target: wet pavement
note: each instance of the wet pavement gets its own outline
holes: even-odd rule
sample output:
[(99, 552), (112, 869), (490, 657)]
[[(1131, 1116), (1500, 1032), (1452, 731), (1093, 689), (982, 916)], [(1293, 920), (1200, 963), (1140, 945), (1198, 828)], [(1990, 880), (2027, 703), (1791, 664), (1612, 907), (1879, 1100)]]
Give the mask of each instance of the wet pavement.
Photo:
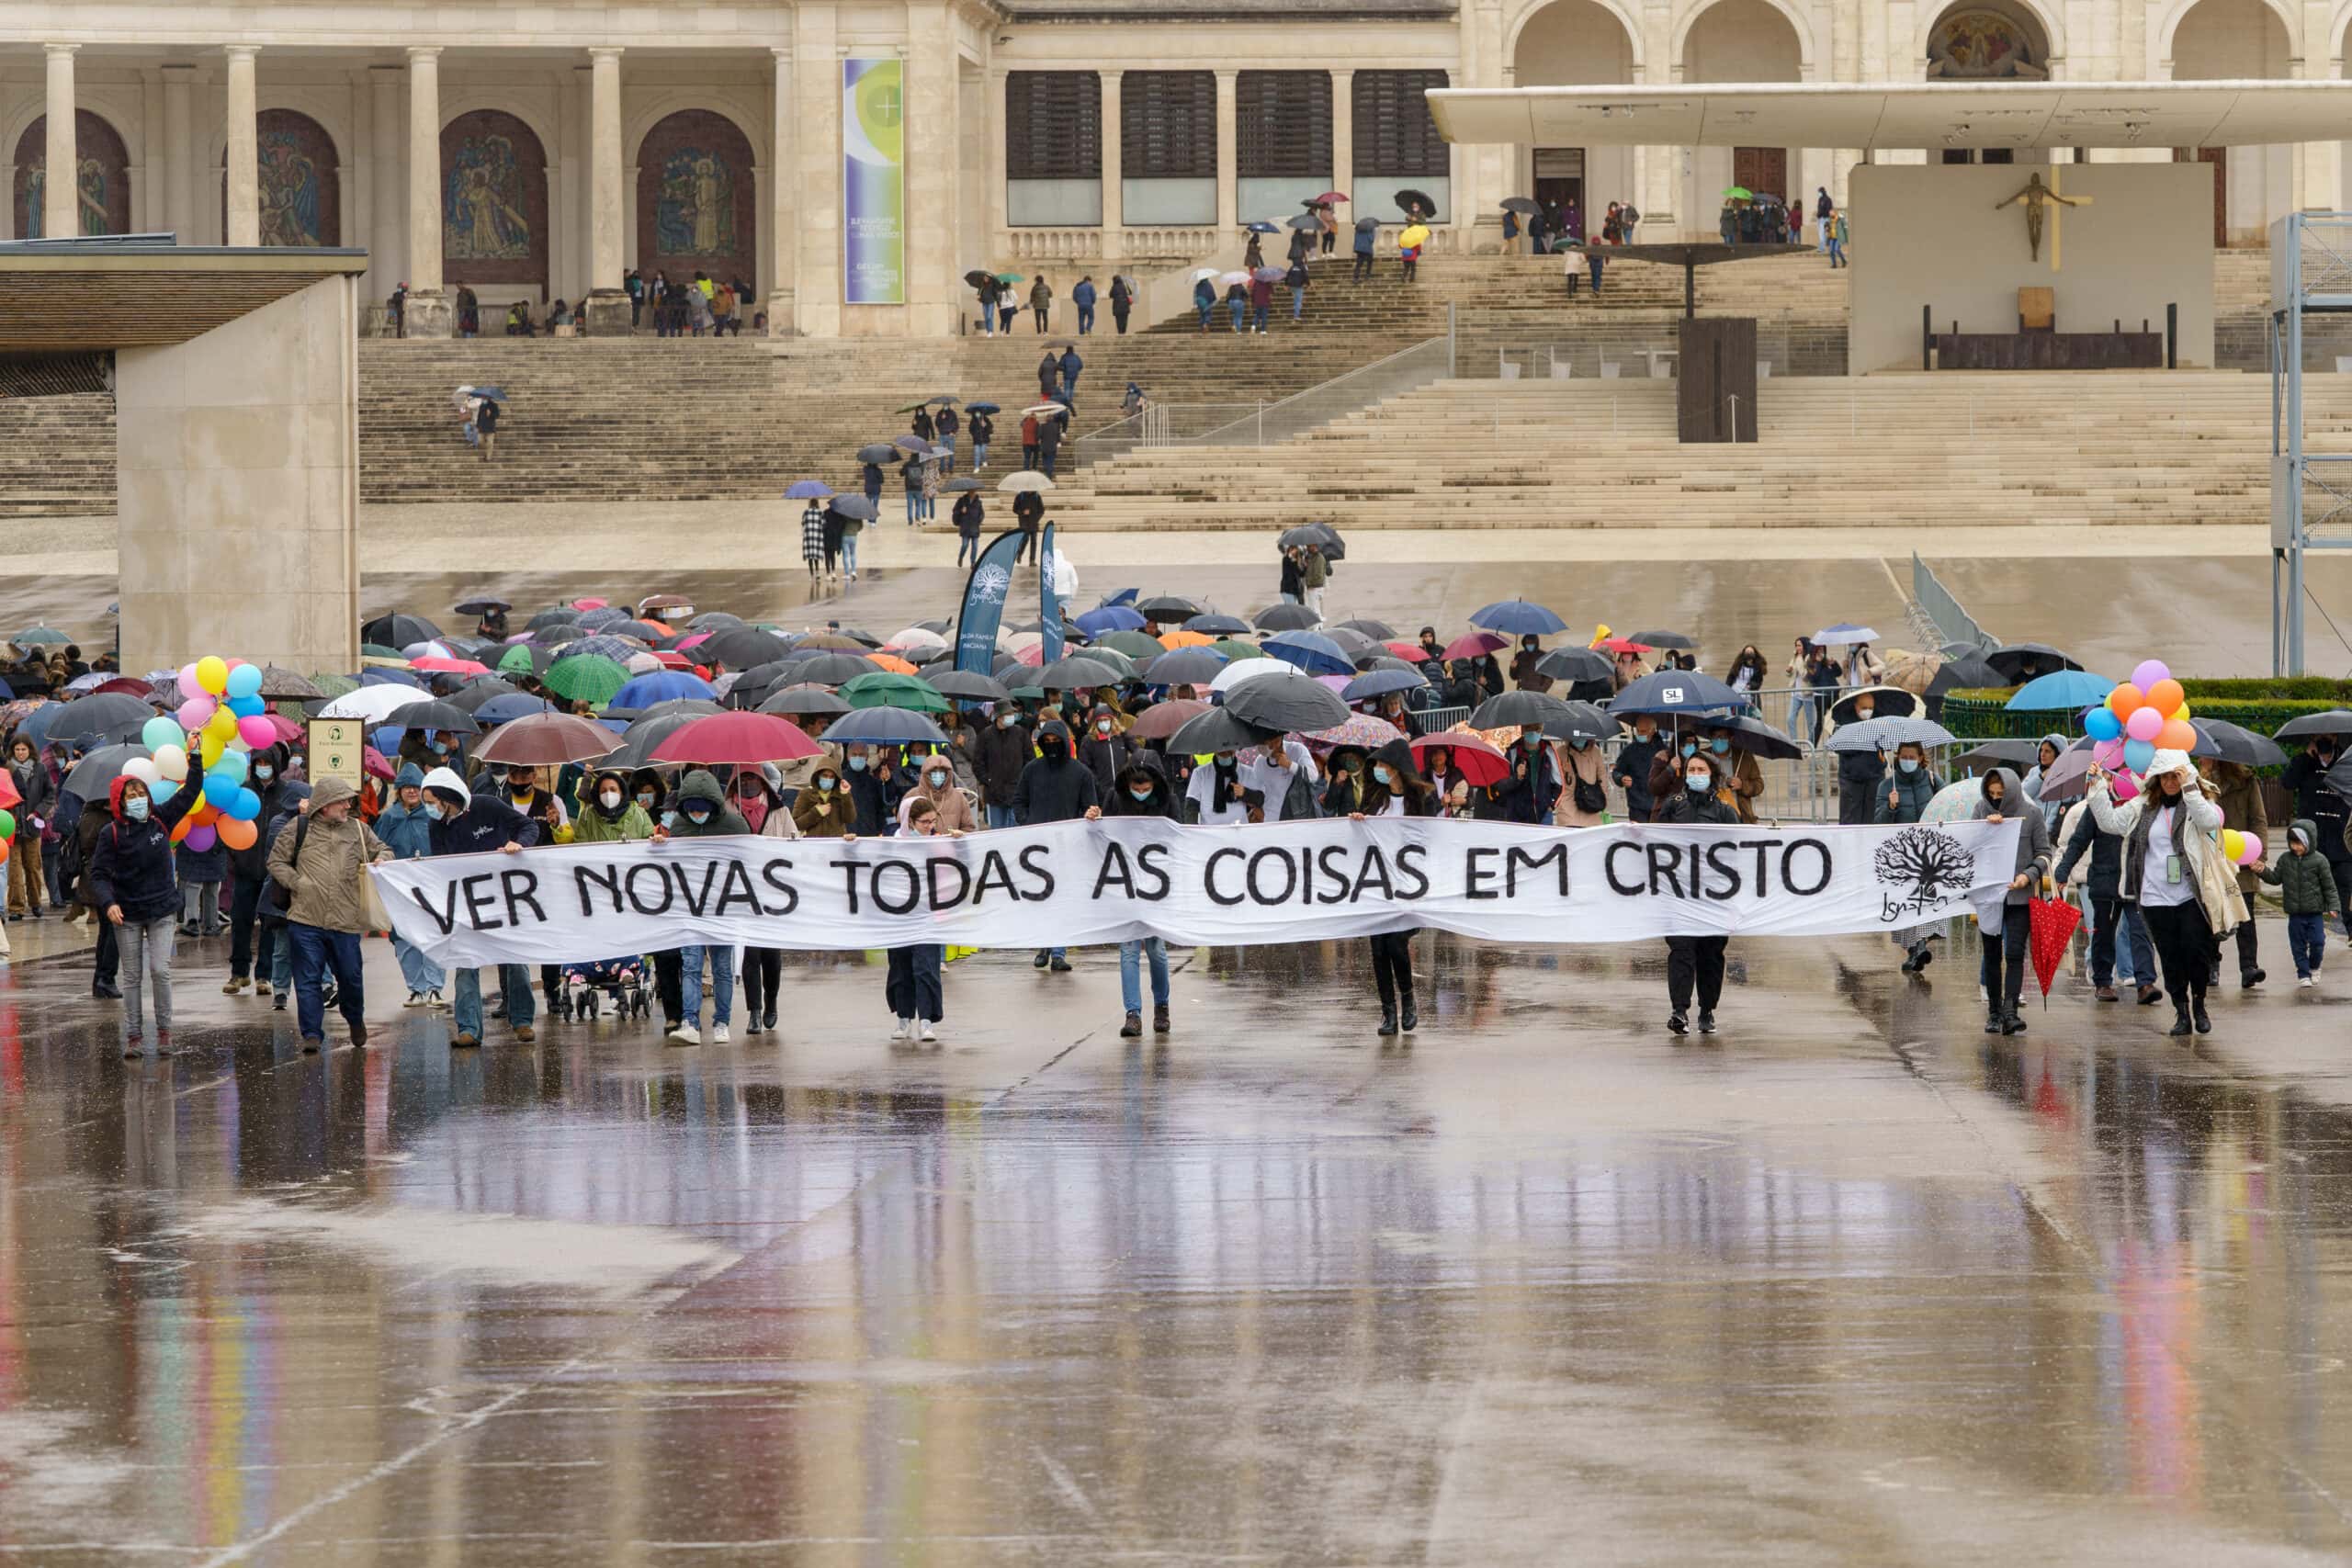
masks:
[(2023, 1037), (1983, 1036), (1968, 939), (1915, 984), (1883, 941), (1738, 942), (1718, 1037), (1668, 1037), (1658, 949), (1500, 947), (1423, 935), (1419, 1034), (1380, 1041), (1363, 943), (1179, 953), (1172, 1035), (1123, 1042), (1114, 953), (1085, 952), (1067, 976), (994, 953), (952, 963), (940, 1043), (889, 1043), (878, 958), (811, 954), (787, 967), (782, 1033), (686, 1051), (609, 1019), (453, 1055), (445, 1014), (403, 1011), (389, 950), (369, 944), (372, 1045), (305, 1058), (266, 1001), (220, 995), (223, 942), (183, 948), (176, 1059), (126, 1065), (80, 955), (27, 956), (0, 972), (0, 1562), (327, 1564), (813, 1563), (2272, 1563), (2342, 1562), (2352, 1544), (2348, 977), (2219, 998), (2216, 1032), (2187, 1048), (2161, 1033), (2169, 1010), (2099, 1007), (2065, 976)]

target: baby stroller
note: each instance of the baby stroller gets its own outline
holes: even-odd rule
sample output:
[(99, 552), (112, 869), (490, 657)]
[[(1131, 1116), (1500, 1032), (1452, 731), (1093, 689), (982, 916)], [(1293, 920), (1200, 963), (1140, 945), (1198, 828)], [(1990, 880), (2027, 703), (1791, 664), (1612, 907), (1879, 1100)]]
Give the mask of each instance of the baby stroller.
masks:
[(594, 1022), (608, 1002), (615, 1018), (622, 1020), (644, 1020), (650, 1016), (650, 999), (647, 982), (650, 970), (641, 957), (629, 956), (564, 966), (563, 987), (574, 1018)]

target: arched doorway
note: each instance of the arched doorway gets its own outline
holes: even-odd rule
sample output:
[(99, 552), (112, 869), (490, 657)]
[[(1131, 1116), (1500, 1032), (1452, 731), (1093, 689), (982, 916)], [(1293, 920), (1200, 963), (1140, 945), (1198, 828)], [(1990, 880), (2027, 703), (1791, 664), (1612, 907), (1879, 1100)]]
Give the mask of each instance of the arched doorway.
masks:
[[(2283, 79), (2293, 75), (2291, 41), (2280, 17), (2263, 0), (2199, 0), (2178, 21), (2169, 49), (2173, 80)], [(2263, 244), (2269, 219), (2295, 208), (2294, 168), (2299, 149), (2292, 145), (2175, 150), (2176, 160), (2210, 162), (2215, 168), (2214, 239), (2216, 246)]]
[[(1634, 40), (1618, 15), (1593, 0), (1556, 0), (1532, 15), (1520, 32), (1513, 52), (1513, 82), (1520, 86), (1632, 84), (1637, 75)], [(1575, 214), (1570, 229), (1577, 233), (1597, 233), (1609, 201), (1639, 201), (1633, 148), (1547, 146), (1515, 149), (1514, 191)]]
[[(125, 142), (107, 121), (89, 109), (77, 109), (74, 119), (80, 235), (122, 234), (130, 231), (129, 165)], [(47, 130), (45, 115), (33, 120), (19, 139), (15, 156), (14, 236), (27, 239), (43, 237), (43, 209), (46, 183)]]
[[(1788, 17), (1766, 0), (1719, 0), (1698, 16), (1685, 39), (1682, 51), (1683, 80), (1690, 83), (1795, 82), (1803, 80), (1803, 43)], [(1695, 148), (1690, 184), (1683, 197), (1687, 229), (1702, 233), (1713, 233), (1726, 187), (1738, 185), (1759, 196), (1770, 194), (1784, 198), (1793, 213), (1803, 214), (1806, 194), (1800, 186), (1799, 148), (1739, 146)]]
[[(257, 185), (260, 243), (266, 247), (332, 247), (341, 245), (339, 159), (332, 139), (315, 120), (295, 110), (274, 108), (257, 114)], [(221, 195), (221, 232), (227, 232), (225, 180)]]
[(442, 132), (444, 278), (450, 290), (461, 284), (474, 286), (486, 304), (530, 294), (538, 302), (546, 301), (549, 250), (546, 158), (539, 138), (518, 117), (498, 110), (475, 110), (447, 122)]
[[(2024, 6), (1962, 0), (1939, 16), (1928, 33), (1923, 75), (1928, 81), (2041, 81), (2049, 77), (2052, 45), (2040, 19)], [(2036, 152), (2013, 144), (1929, 149), (1929, 159), (1946, 164), (2001, 164), (2040, 160)]]
[(709, 110), (689, 109), (671, 114), (653, 125), (639, 144), (636, 161), (638, 171), (636, 255), (638, 269), (650, 277), (657, 268), (677, 277), (701, 272), (720, 282), (740, 278), (757, 287), (758, 224), (753, 152), (742, 131), (725, 116)]

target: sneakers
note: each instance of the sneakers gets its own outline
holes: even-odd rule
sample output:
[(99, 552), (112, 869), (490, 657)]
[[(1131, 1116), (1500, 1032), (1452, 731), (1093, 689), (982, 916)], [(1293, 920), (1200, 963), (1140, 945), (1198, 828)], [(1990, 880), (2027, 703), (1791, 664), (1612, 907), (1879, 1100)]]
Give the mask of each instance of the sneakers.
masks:
[(730, 1031), (727, 1024), (717, 1024), (712, 1028), (709, 1038), (711, 1043), (723, 1045), (730, 1043)]
[(693, 1022), (682, 1022), (669, 1032), (667, 1038), (671, 1041), (683, 1045), (699, 1045), (702, 1042), (698, 1029)]
[(2299, 988), (2312, 988), (2316, 986), (2314, 977), (2307, 974), (2298, 976), (2297, 985)]
[(301, 1049), (302, 1054), (320, 1054), (322, 1044), (322, 1038), (305, 1036), (302, 1041)]
[(143, 1036), (137, 1034), (132, 1034), (127, 1037), (122, 1051), (122, 1055), (125, 1060), (138, 1060), (143, 1056)]
[(1698, 1032), (1704, 1036), (1716, 1032), (1716, 1021), (1714, 1013), (1710, 1010), (1701, 1009), (1698, 1017)]
[(1143, 1032), (1142, 1021), (1140, 1011), (1130, 1010), (1125, 1013), (1120, 1033), (1121, 1038), (1139, 1038)]
[(521, 1043), (535, 1043), (536, 1034), (534, 1027), (529, 1024), (515, 1025), (513, 1031), (514, 1039)]
[(1168, 1033), (1172, 1028), (1170, 1008), (1166, 1003), (1155, 1005), (1153, 1019), (1153, 1029), (1156, 1033)]
[(167, 1056), (173, 1054), (171, 1034), (169, 1029), (158, 1029), (155, 1037), (155, 1052), (158, 1056)]
[(1668, 1025), (1670, 1032), (1678, 1036), (1686, 1035), (1689, 1032), (1689, 1023), (1686, 1014), (1680, 1010), (1670, 1011)]
[(240, 995), (248, 988), (249, 983), (246, 979), (232, 976), (224, 984), (221, 988), (223, 994), (232, 996)]
[(448, 1005), (441, 991), (436, 988), (426, 993), (425, 1007), (435, 1010), (445, 1009)]
[(471, 1032), (461, 1031), (453, 1036), (450, 1043), (453, 1048), (478, 1048), (481, 1043), (480, 1038)]
[(402, 1005), (405, 1009), (415, 1009), (427, 1005), (424, 992), (410, 990)]
[(920, 1041), (928, 1043), (936, 1042), (937, 1036), (932, 1024), (925, 1021), (920, 1026), (918, 1035)]
[(890, 1038), (894, 1041), (906, 1041), (911, 1037), (913, 1021), (904, 1017), (898, 1017), (894, 1022), (894, 1027)]

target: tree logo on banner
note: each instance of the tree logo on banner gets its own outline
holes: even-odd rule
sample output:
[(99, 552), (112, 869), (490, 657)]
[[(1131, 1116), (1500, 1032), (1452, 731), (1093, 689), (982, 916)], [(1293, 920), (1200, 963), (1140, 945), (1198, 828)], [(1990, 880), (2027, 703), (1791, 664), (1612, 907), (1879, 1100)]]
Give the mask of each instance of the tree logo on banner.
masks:
[(992, 564), (980, 567), (974, 574), (971, 581), (971, 592), (981, 603), (1001, 604), (1008, 597), (1012, 583), (1012, 575), (1005, 568)]
[(1897, 897), (1886, 899), (1883, 918), (1892, 923), (1905, 914), (1916, 914), (1941, 905), (1969, 890), (1974, 875), (1973, 855), (1955, 838), (1934, 826), (1917, 823), (1905, 828), (1880, 845), (1872, 860), (1875, 878), (1883, 886), (1896, 891)]

